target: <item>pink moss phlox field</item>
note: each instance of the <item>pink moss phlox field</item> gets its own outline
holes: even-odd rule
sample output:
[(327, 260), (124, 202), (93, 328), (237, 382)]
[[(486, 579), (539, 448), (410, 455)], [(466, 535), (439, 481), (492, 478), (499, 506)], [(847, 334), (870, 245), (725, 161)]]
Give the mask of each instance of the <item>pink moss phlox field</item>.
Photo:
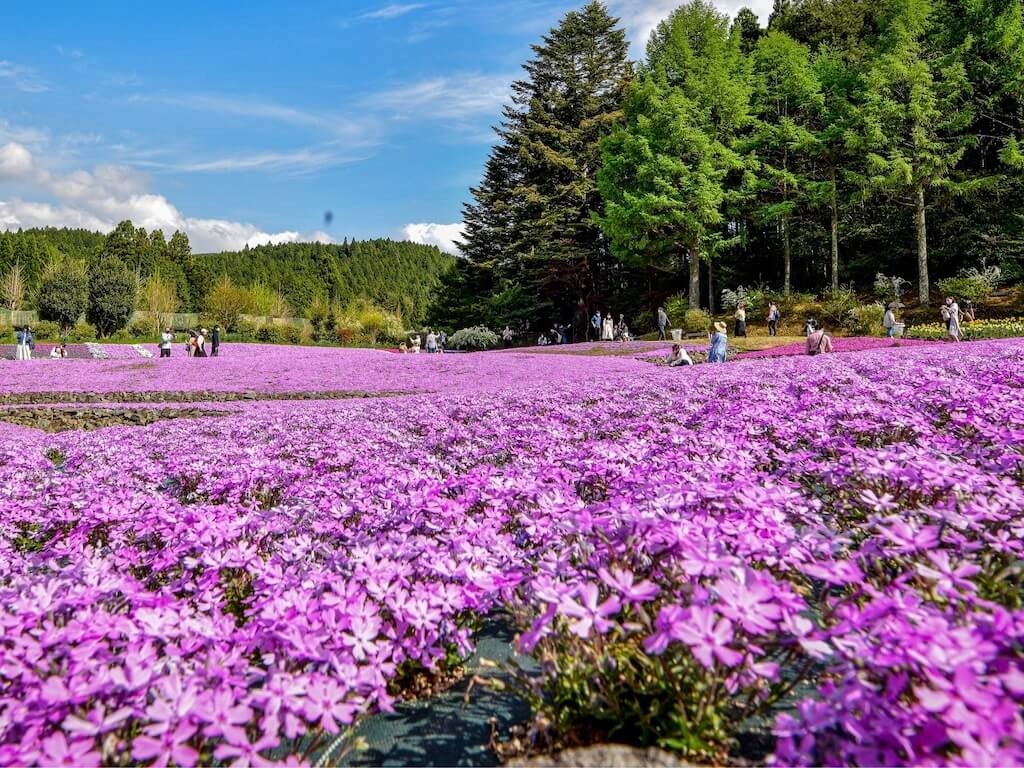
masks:
[(489, 354), (438, 356), (234, 345), (218, 360), (3, 363), (2, 391), (209, 389), (274, 391), (359, 389), (426, 393), (367, 400), (251, 403), (215, 418), (49, 435), (0, 423), (0, 764), (110, 763), (123, 754), (140, 764), (256, 763), (312, 731), (338, 732), (364, 714), (392, 706), (387, 683), (409, 661), (433, 668), (453, 647), (466, 652), (478, 617), (506, 609), (523, 622), (519, 646), (529, 652), (563, 633), (593, 643), (638, 636), (651, 657), (680, 649), (736, 700), (759, 697), (793, 670), (811, 670), (817, 691), (775, 718), (775, 761), (781, 764), (1020, 764), (1024, 759), (1024, 624), (1018, 563), (1024, 554), (1024, 342), (1006, 341), (948, 347), (931, 345), (810, 358), (804, 356), (668, 370), (627, 358)]
[[(833, 342), (833, 352), (837, 353), (854, 352), (862, 352), (867, 350), (925, 346), (937, 343), (932, 341), (905, 339), (895, 340), (881, 337), (834, 337)], [(806, 355), (807, 351), (806, 343), (802, 341), (766, 349), (738, 353), (737, 358), (752, 359)]]

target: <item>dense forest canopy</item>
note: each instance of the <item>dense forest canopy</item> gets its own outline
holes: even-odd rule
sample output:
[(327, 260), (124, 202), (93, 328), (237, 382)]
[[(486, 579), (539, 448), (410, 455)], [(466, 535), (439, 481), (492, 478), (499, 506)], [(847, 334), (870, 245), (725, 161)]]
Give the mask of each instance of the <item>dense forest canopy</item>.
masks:
[(739, 286), (819, 293), (846, 285), (867, 290), (879, 272), (911, 280), (919, 302), (928, 303), (935, 281), (971, 267), (998, 266), (1010, 280), (1024, 277), (1024, 18), (1021, 3), (1002, 0), (778, 0), (765, 28), (747, 8), (731, 20), (706, 0), (690, 0), (664, 19), (651, 35), (643, 61), (629, 63), (621, 25), (599, 1), (567, 14), (535, 47), (496, 130), (497, 140), (465, 212), (464, 258), (445, 277), (430, 316), (438, 324), (537, 327), (549, 322), (577, 322), (594, 310), (625, 312), (638, 319), (672, 294), (684, 292), (693, 306), (713, 307), (718, 291)]
[(265, 285), (280, 293), (293, 313), (301, 317), (316, 299), (343, 306), (359, 298), (400, 314), (409, 322), (421, 321), (440, 275), (451, 267), (454, 258), (432, 246), (387, 240), (345, 241), (341, 244), (301, 243), (261, 246), (214, 254), (192, 254), (186, 235), (176, 231), (168, 241), (160, 230), (149, 233), (124, 221), (108, 235), (77, 229), (34, 229), (0, 232), (0, 275), (8, 275), (17, 264), (25, 285), (21, 308), (35, 308), (37, 289), (49, 264), (62, 260), (82, 261), (90, 268), (106, 255), (116, 257), (143, 281), (156, 273), (173, 286), (180, 311), (200, 311), (206, 295), (225, 274), (238, 286)]

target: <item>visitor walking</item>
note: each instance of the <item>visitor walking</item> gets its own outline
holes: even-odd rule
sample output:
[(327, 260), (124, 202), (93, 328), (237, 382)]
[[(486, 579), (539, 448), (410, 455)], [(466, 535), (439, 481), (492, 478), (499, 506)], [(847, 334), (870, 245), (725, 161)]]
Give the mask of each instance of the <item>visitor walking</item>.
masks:
[(714, 334), (709, 334), (710, 346), (708, 360), (709, 363), (722, 363), (726, 362), (727, 350), (727, 328), (725, 323), (719, 321), (714, 323)]
[(513, 332), (507, 324), (502, 332), (502, 338), (504, 346), (507, 347), (511, 346), (513, 338)]
[(820, 354), (831, 353), (833, 350), (831, 337), (826, 332), (823, 326), (820, 328), (815, 328), (807, 337), (807, 354), (813, 356)]
[(948, 316), (947, 323), (947, 334), (950, 339), (955, 342), (960, 342), (962, 337), (961, 328), (961, 313), (957, 302), (951, 297), (947, 297), (945, 304), (946, 312)]
[(426, 338), (426, 349), (428, 354), (433, 354), (437, 353), (437, 335), (429, 328)]
[(32, 350), (34, 346), (34, 339), (30, 328), (27, 324), (16, 331), (16, 360), (30, 360), (32, 357)]
[(769, 336), (777, 336), (778, 325), (780, 314), (777, 306), (773, 301), (769, 307), (767, 321), (768, 319), (768, 330)]
[(211, 357), (219, 357), (220, 337), (220, 329), (219, 325), (215, 325), (212, 333), (211, 342)]
[(671, 367), (684, 366), (692, 366), (693, 363), (686, 350), (682, 348), (680, 344), (674, 344), (671, 352), (666, 361), (667, 365)]
[(602, 317), (600, 311), (595, 311), (595, 312), (590, 321), (590, 327), (593, 333), (593, 341), (598, 341), (601, 339), (602, 331)]
[(602, 324), (602, 334), (601, 339), (604, 341), (614, 341), (614, 322), (610, 312), (606, 312)]
[(169, 326), (162, 331), (159, 347), (161, 358), (169, 358), (171, 355), (171, 348), (173, 343), (174, 337)]
[(666, 329), (669, 319), (663, 307), (659, 306), (657, 310), (657, 321), (659, 336), (659, 340), (666, 340)]
[(891, 339), (895, 337), (896, 323), (893, 304), (889, 304), (887, 307), (883, 317), (882, 325), (886, 332), (886, 336)]
[(746, 314), (745, 307), (741, 302), (737, 307), (734, 317), (735, 321), (735, 327), (734, 332), (737, 337), (746, 337)]

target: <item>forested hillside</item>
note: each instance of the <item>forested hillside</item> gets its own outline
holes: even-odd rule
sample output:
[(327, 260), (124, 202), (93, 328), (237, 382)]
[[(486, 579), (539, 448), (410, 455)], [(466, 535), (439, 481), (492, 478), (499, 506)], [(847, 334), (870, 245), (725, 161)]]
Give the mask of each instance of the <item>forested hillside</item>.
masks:
[[(139, 277), (140, 286), (151, 275), (159, 275), (174, 287), (179, 311), (200, 311), (206, 295), (225, 274), (238, 286), (263, 285), (282, 295), (292, 313), (302, 316), (313, 301), (319, 298), (342, 306), (355, 299), (366, 299), (387, 310), (399, 312), (411, 323), (421, 320), (440, 275), (451, 266), (453, 259), (432, 246), (387, 240), (347, 241), (340, 244), (300, 243), (265, 246), (215, 254), (192, 254), (187, 237), (178, 231), (167, 241), (161, 231), (149, 232), (124, 221), (108, 235), (82, 230), (49, 228), (0, 233), (0, 274), (6, 278), (17, 264), (24, 285), (18, 308), (34, 308), (39, 281), (48, 264), (65, 261), (83, 261), (88, 270), (104, 256), (115, 256)], [(13, 300), (3, 299), (8, 308)]]

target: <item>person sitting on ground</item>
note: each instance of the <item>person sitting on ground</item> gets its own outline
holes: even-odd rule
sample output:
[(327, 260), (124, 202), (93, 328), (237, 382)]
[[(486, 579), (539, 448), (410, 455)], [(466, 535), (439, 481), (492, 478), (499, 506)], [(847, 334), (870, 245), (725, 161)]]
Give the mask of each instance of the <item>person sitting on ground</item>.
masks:
[(66, 346), (63, 342), (62, 344), (55, 345), (52, 349), (49, 356), (52, 359), (65, 359), (67, 356)]
[(404, 341), (400, 343), (399, 349), (399, 353), (404, 354), (408, 353), (408, 348), (405, 342)]
[(813, 318), (809, 318), (806, 322), (804, 328), (805, 336), (809, 336), (815, 332), (817, 326), (816, 322)]
[(708, 360), (709, 363), (725, 363), (727, 355), (727, 329), (725, 323), (719, 321), (714, 323), (714, 334), (709, 333), (710, 346)]
[(975, 310), (972, 301), (968, 300), (965, 303), (965, 307), (963, 311), (962, 316), (964, 322), (974, 322), (976, 318), (975, 315)]
[(816, 328), (807, 336), (807, 354), (813, 356), (819, 354), (824, 354), (831, 353), (833, 350), (831, 337), (826, 332), (824, 327)]
[(538, 338), (537, 345), (540, 346), (548, 346), (549, 342), (545, 334), (541, 333)]
[(693, 366), (692, 360), (685, 349), (682, 348), (680, 344), (674, 344), (670, 354), (666, 360), (666, 364), (671, 367), (684, 366)]

